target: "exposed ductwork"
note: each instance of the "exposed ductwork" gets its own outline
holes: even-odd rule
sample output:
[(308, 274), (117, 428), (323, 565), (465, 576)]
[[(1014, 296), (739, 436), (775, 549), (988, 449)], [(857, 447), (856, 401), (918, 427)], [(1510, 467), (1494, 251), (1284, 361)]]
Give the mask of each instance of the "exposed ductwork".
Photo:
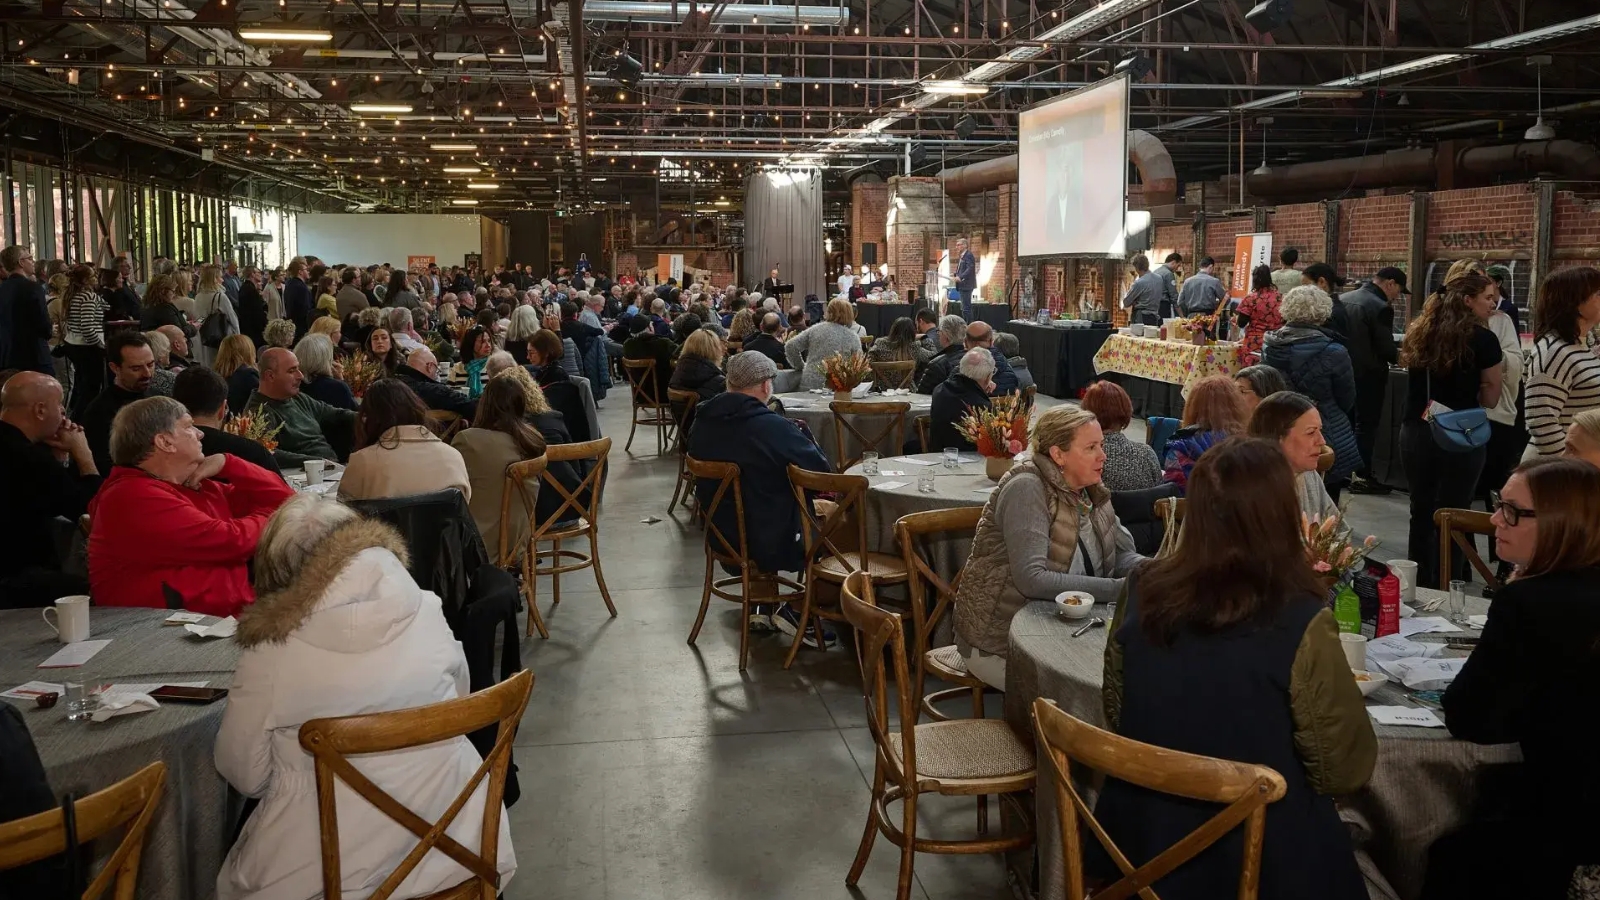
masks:
[[(584, 22), (681, 25), (692, 13), (714, 25), (807, 25), (819, 27), (842, 27), (850, 24), (850, 10), (845, 6), (810, 6), (756, 3), (671, 2), (667, 0), (588, 0), (583, 7)], [(409, 14), (447, 16), (458, 10), (461, 4), (447, 0), (408, 0), (397, 8), (399, 12)], [(326, 13), (330, 8), (327, 0), (285, 0), (275, 8), (283, 12)], [(526, 0), (510, 0), (505, 9), (519, 19), (534, 17), (538, 11), (535, 4)]]
[[(1129, 158), (1139, 172), (1146, 206), (1152, 209), (1177, 205), (1177, 180), (1172, 159), (1161, 140), (1144, 131), (1133, 130), (1128, 133)], [(1014, 154), (939, 172), (938, 177), (947, 193), (959, 196), (1018, 182), (1018, 156)]]
[(1459, 186), (1461, 182), (1478, 183), (1509, 175), (1532, 177), (1545, 173), (1573, 180), (1600, 181), (1600, 153), (1594, 146), (1566, 139), (1493, 146), (1464, 146), (1447, 142), (1431, 148), (1392, 151), (1384, 154), (1273, 167), (1247, 175), (1246, 187), (1250, 195), (1267, 200), (1322, 196), (1356, 190), (1403, 187), (1425, 188)]

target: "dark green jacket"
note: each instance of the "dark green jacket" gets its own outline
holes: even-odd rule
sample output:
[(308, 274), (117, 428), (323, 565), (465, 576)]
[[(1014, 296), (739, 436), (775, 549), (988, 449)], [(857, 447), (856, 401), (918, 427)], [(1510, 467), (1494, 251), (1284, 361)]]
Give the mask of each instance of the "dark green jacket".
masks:
[(274, 457), (282, 469), (300, 468), (306, 460), (318, 458), (337, 462), (339, 458), (329, 435), (348, 434), (354, 429), (357, 412), (340, 409), (312, 398), (302, 392), (284, 401), (272, 400), (255, 390), (247, 402), (247, 411), (254, 413), (260, 410), (272, 423), (284, 425), (276, 439), (278, 444)]

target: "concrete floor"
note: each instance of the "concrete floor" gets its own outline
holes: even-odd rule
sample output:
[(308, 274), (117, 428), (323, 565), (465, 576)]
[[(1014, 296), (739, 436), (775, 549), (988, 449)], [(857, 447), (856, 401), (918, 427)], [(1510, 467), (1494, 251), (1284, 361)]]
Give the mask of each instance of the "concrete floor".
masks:
[[(701, 532), (685, 514), (666, 516), (677, 463), (653, 456), (654, 437), (641, 428), (631, 456), (623, 451), (628, 417), (626, 394), (614, 390), (599, 410), (603, 432), (615, 439), (600, 538), (606, 580), (620, 615), (609, 619), (590, 572), (564, 575), (562, 602), (552, 611), (547, 577), (538, 587), (551, 639), (525, 638), (522, 657), (537, 679), (516, 747), (522, 796), (509, 815), (519, 869), (504, 894), (510, 900), (709, 900), (713, 898), (893, 898), (899, 850), (880, 837), (857, 890), (843, 883), (866, 820), (873, 758), (859, 679), (848, 643), (826, 653), (804, 647), (792, 671), (781, 668), (788, 637), (753, 635), (750, 665), (742, 676), (737, 667), (738, 607), (716, 599), (695, 647), (685, 642), (699, 604), (704, 567)], [(995, 857), (938, 857), (918, 855), (913, 897), (929, 900), (998, 900), (1012, 896), (1003, 866)], [(1402, 557), (1405, 543), (1405, 496), (1356, 498), (1352, 521)], [(973, 801), (931, 797), (920, 802), (923, 833), (952, 838), (971, 837), (975, 831)]]

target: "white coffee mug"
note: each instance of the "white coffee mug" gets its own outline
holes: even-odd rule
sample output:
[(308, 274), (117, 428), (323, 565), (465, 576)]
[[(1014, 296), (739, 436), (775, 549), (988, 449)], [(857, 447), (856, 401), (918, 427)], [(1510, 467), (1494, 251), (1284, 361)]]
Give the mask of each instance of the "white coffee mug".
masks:
[(322, 482), (326, 464), (326, 460), (316, 459), (304, 461), (304, 469), (307, 485), (316, 485)]
[[(72, 643), (87, 640), (90, 636), (90, 598), (86, 595), (75, 595), (57, 599), (52, 607), (45, 607), (42, 611), (42, 615), (47, 624), (57, 633), (59, 641), (63, 643)], [(51, 613), (56, 614), (53, 621)]]
[(1410, 605), (1414, 604), (1419, 566), (1417, 562), (1404, 559), (1392, 559), (1386, 563), (1400, 582), (1400, 602)]
[(1341, 645), (1350, 669), (1357, 671), (1366, 671), (1366, 646), (1368, 641), (1366, 637), (1362, 635), (1349, 633), (1340, 633)]

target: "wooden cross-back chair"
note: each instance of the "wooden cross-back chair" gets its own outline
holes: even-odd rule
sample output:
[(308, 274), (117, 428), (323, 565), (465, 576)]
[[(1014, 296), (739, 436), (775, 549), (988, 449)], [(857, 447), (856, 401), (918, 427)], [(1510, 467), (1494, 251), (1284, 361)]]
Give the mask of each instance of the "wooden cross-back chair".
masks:
[(912, 388), (916, 365), (915, 359), (902, 361), (878, 361), (869, 363), (877, 385), (891, 389), (908, 389)]
[[(370, 900), (387, 900), (430, 851), (442, 853), (471, 873), (466, 881), (420, 900), (496, 900), (500, 879), (497, 868), (499, 823), (504, 810), (502, 801), (514, 735), (527, 704), (535, 676), (524, 669), (499, 684), (466, 697), (415, 708), (353, 716), (307, 720), (299, 729), (299, 744), (313, 756), (318, 799), (325, 900), (340, 900), (342, 877), (335, 787), (340, 782), (417, 838), (418, 843), (370, 895)], [(494, 746), (437, 822), (429, 822), (403, 805), (358, 770), (348, 757), (419, 747), (465, 736), (492, 725), (499, 725)], [(479, 849), (475, 853), (445, 833), (487, 778)]]
[(430, 409), (426, 412), (432, 429), (444, 443), (449, 443), (457, 433), (465, 427), (466, 421), (461, 415), (452, 411)]
[[(1243, 825), (1245, 835), (1237, 900), (1254, 900), (1257, 896), (1267, 806), (1283, 797), (1287, 788), (1281, 775), (1271, 768), (1191, 754), (1134, 741), (1089, 725), (1060, 710), (1051, 699), (1037, 698), (1031, 708), (1035, 730), (1054, 777), (1054, 797), (1059, 817), (1067, 896), (1089, 900), (1120, 900), (1137, 895), (1148, 900), (1157, 896), (1150, 886)], [(1218, 813), (1176, 843), (1142, 865), (1135, 868), (1107, 834), (1071, 781), (1073, 760), (1093, 771), (1146, 789), (1195, 801), (1224, 805)], [(1086, 826), (1123, 875), (1115, 882), (1091, 893), (1085, 893), (1080, 826)]]
[(1020, 390), (1021, 404), (1023, 408), (1031, 411), (1034, 407), (1036, 399), (1037, 391), (1036, 385), (1028, 385)]
[(1157, 516), (1163, 521), (1164, 529), (1161, 543), (1156, 557), (1164, 557), (1175, 551), (1181, 536), (1185, 512), (1185, 497), (1163, 497), (1153, 503)]
[[(891, 554), (867, 551), (865, 502), (870, 482), (866, 476), (811, 472), (790, 464), (787, 470), (792, 491), (801, 509), (801, 530), (807, 563), (804, 593), (797, 630), (784, 665), (791, 666), (803, 641), (807, 624), (813, 617), (842, 622), (843, 616), (838, 607), (821, 605), (818, 595), (820, 583), (840, 584), (855, 571), (864, 570), (876, 585), (897, 584), (907, 581), (907, 569), (900, 558)], [(833, 493), (836, 508), (825, 517), (818, 514), (810, 501), (809, 494)], [(815, 622), (820, 647), (823, 643), (821, 622)]]
[[(858, 883), (879, 832), (901, 850), (896, 898), (907, 900), (911, 891), (915, 854), (998, 854), (1029, 847), (1034, 839), (1020, 795), (1034, 787), (1036, 770), (1033, 753), (1002, 719), (963, 719), (917, 724), (918, 707), (913, 696), (901, 616), (874, 606), (871, 580), (858, 571), (841, 586), (841, 607), (846, 621), (855, 629), (857, 654), (875, 757), (875, 770), (868, 818), (859, 848), (846, 879), (847, 886)], [(917, 800), (924, 793), (985, 798), (997, 794), (1014, 809), (1013, 821), (1021, 823), (1013, 833), (990, 836), (981, 831), (975, 840), (944, 840), (917, 836)], [(897, 801), (903, 804), (898, 826), (887, 808)]]
[(683, 505), (691, 506), (694, 496), (694, 479), (687, 474), (685, 467), (689, 425), (696, 405), (699, 401), (699, 393), (693, 390), (684, 390), (669, 387), (668, 394), (675, 421), (674, 453), (678, 456), (678, 473), (672, 497), (669, 503), (669, 515), (675, 512), (682, 498)]
[[(97, 900), (110, 890), (114, 900), (134, 900), (146, 834), (163, 791), (167, 767), (159, 760), (109, 787), (74, 801), (73, 807), (77, 840), (83, 845), (126, 826), (121, 842), (83, 892), (83, 900)], [(0, 824), (0, 872), (68, 853), (78, 853), (78, 847), (67, 847), (63, 811), (59, 808)]]
[(496, 564), (503, 568), (520, 562), (522, 576), (520, 589), (527, 601), (529, 627), (537, 629), (542, 638), (549, 638), (548, 629), (534, 600), (534, 592), (536, 559), (529, 553), (531, 542), (523, 541), (518, 553), (514, 553), (511, 543), (513, 517), (516, 513), (513, 509), (513, 499), (520, 499), (524, 518), (531, 530), (534, 522), (539, 487), (548, 466), (547, 457), (542, 456), (510, 464), (505, 472), (499, 523), (499, 537)]
[[(904, 444), (904, 425), (911, 404), (903, 401), (830, 401), (829, 407), (835, 427), (834, 431), (837, 469), (842, 472), (859, 462), (863, 452), (876, 449), (887, 440), (892, 454), (901, 452)], [(846, 455), (849, 438), (854, 438), (859, 448), (853, 458)]]
[[(912, 513), (895, 521), (894, 530), (909, 578), (908, 589), (913, 625), (914, 652), (917, 665), (914, 696), (920, 699), (920, 708), (936, 721), (950, 718), (938, 710), (934, 704), (970, 693), (974, 718), (984, 717), (983, 695), (988, 686), (969, 672), (960, 654), (954, 646), (932, 647), (933, 634), (953, 604), (964, 570), (958, 570), (947, 583), (918, 550), (919, 543), (931, 536), (973, 536), (983, 511), (981, 505)], [(925, 695), (926, 674), (930, 671), (955, 687)]]
[[(775, 604), (802, 597), (803, 586), (778, 574), (761, 572), (748, 557), (744, 505), (738, 464), (728, 462), (702, 461), (686, 456), (684, 465), (692, 481), (702, 480), (715, 482), (710, 499), (701, 509), (705, 531), (706, 572), (700, 609), (688, 639), (688, 644), (695, 644), (713, 596), (742, 604), (739, 668), (743, 672), (747, 668), (750, 617), (752, 604)], [(716, 518), (726, 503), (734, 510), (734, 528), (730, 534), (717, 524)], [(734, 567), (738, 575), (715, 579), (715, 566), (719, 563)], [(738, 593), (731, 590), (736, 584)]]
[(629, 384), (632, 407), (630, 432), (625, 447), (625, 452), (631, 452), (631, 444), (638, 426), (642, 424), (656, 430), (659, 455), (665, 452), (668, 437), (675, 424), (669, 402), (660, 395), (662, 377), (658, 377), (655, 359), (624, 359), (620, 361)]
[(923, 414), (915, 417), (914, 426), (922, 453), (934, 452), (931, 446), (931, 414)]
[(1486, 585), (1492, 589), (1499, 589), (1503, 584), (1478, 552), (1474, 539), (1475, 535), (1488, 535), (1492, 541), (1495, 529), (1489, 513), (1457, 508), (1444, 508), (1436, 511), (1434, 518), (1440, 536), (1439, 555), (1439, 589), (1448, 591), (1453, 575), (1452, 557), (1455, 547), (1464, 553), (1469, 563), (1484, 579)]
[[(538, 628), (542, 637), (549, 636), (537, 607), (537, 576), (552, 575), (553, 608), (560, 603), (560, 575), (593, 567), (598, 588), (612, 618), (618, 616), (604, 579), (598, 549), (598, 524), (601, 489), (611, 443), (610, 437), (586, 442), (548, 445), (544, 458), (546, 467), (538, 471), (538, 491), (551, 491), (561, 498), (561, 505), (541, 522), (534, 504), (537, 494), (528, 495), (525, 480), (517, 480), (516, 489), (523, 494), (530, 518), (530, 532), (524, 552), (523, 587), (528, 600), (529, 613), (526, 633), (530, 635)], [(562, 484), (549, 467), (557, 463), (576, 463), (592, 459), (594, 465), (573, 490)], [(587, 537), (589, 553), (562, 548), (563, 541)], [(551, 541), (552, 549), (540, 550), (538, 544)], [(550, 565), (540, 566), (545, 559)]]

